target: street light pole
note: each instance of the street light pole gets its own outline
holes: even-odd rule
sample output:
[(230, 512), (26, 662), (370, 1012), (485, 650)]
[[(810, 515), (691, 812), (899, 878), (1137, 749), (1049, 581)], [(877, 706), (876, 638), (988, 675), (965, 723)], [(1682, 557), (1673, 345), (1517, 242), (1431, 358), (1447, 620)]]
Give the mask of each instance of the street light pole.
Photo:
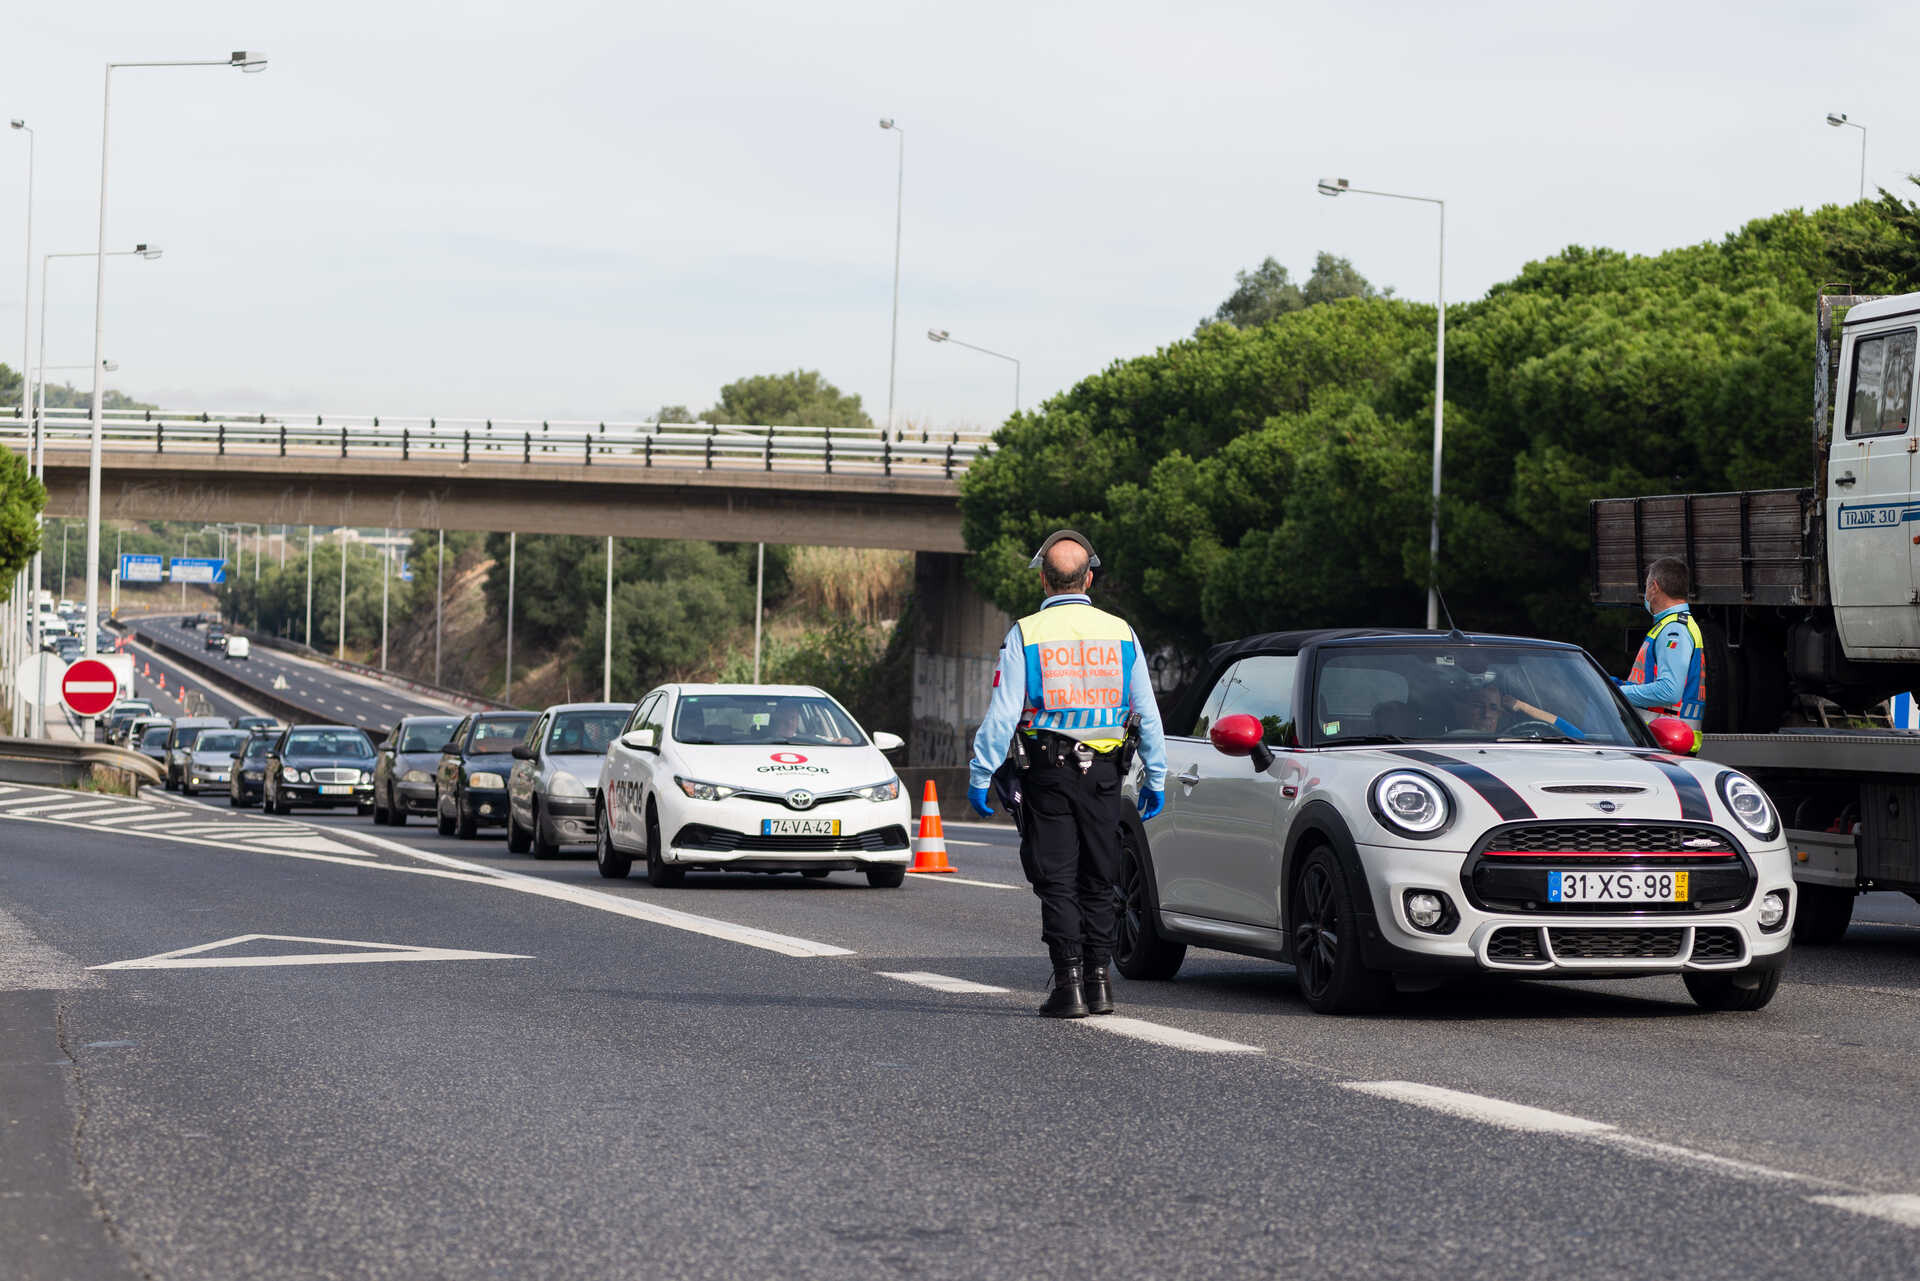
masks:
[(1436, 361), (1434, 394), (1429, 558), (1429, 587), (1427, 607), (1427, 629), (1437, 631), (1440, 614), (1437, 580), (1440, 543), (1440, 503), (1442, 488), (1442, 451), (1444, 431), (1444, 385), (1446, 308), (1444, 292), (1445, 231), (1445, 202), (1439, 199), (1355, 188), (1344, 178), (1320, 180), (1316, 187), (1320, 194), (1331, 197), (1349, 193), (1370, 195), (1436, 205), (1439, 215), (1438, 261), (1436, 305)]
[(611, 674), (613, 598), (613, 537), (609, 535), (606, 541), (606, 562), (603, 643), (603, 702), (611, 702)]
[[(26, 217), (26, 276), (23, 288), (23, 359), (21, 369), (21, 410), (24, 421), (31, 407), (27, 357), (31, 350), (31, 274), (33, 192), (36, 135), (23, 119), (13, 119), (9, 122), (13, 129), (25, 132), (28, 143)], [(37, 664), (39, 655), (40, 631), (37, 592), (30, 601), (33, 653)], [(11, 731), (17, 737), (22, 726), (20, 701), (10, 689), (9, 700), (13, 708)], [(8, 618), (8, 652), (11, 657), (22, 629), (16, 619)], [(11, 682), (14, 666), (10, 661), (0, 676)], [(17, 575), (13, 599), (18, 602), (20, 579)], [(36, 512), (36, 527), (40, 521)]]
[(340, 573), (339, 608), (337, 631), (337, 645), (336, 656), (338, 660), (344, 661), (344, 650), (346, 630), (346, 617), (345, 612), (347, 576), (347, 527), (340, 527), (340, 554), (341, 560)]
[(514, 619), (517, 556), (517, 532), (509, 531), (509, 574), (506, 616), (506, 655), (504, 701), (512, 705), (513, 649)]
[(929, 340), (936, 343), (947, 343), (1013, 363), (1015, 374), (1014, 410), (1017, 414), (1020, 410), (1021, 398), (1021, 362), (1017, 358), (956, 339), (952, 338), (948, 330), (940, 329), (929, 329), (926, 334)]
[(1867, 141), (1867, 131), (1865, 126), (1849, 120), (1846, 114), (1837, 112), (1826, 115), (1826, 122), (1833, 127), (1849, 126), (1859, 130), (1861, 147), (1859, 189), (1858, 199), (1864, 200)]
[(881, 130), (896, 132), (898, 144), (898, 158), (896, 192), (896, 233), (895, 242), (890, 345), (887, 426), (890, 434), (894, 429), (895, 375), (897, 355), (897, 340), (904, 178), (904, 133), (892, 118), (882, 118), (879, 123)]
[(442, 603), (444, 595), (444, 528), (438, 532), (438, 545), (436, 571), (434, 681), (436, 685), (441, 683), (442, 662)]
[(388, 664), (388, 606), (392, 565), (391, 528), (383, 530), (383, 557), (381, 636), (381, 670), (386, 672)]
[(312, 573), (314, 526), (310, 524), (307, 531), (306, 598), (306, 607), (304, 644), (311, 649), (312, 633), (312, 598), (313, 592)]
[(761, 678), (764, 573), (764, 555), (765, 543), (757, 544), (755, 632), (753, 668), (753, 683), (759, 685)]
[[(85, 655), (92, 658), (97, 652), (97, 629), (94, 622), (98, 612), (104, 376), (102, 367), (104, 339), (104, 282), (112, 73), (117, 68), (232, 66), (249, 73), (265, 69), (265, 55), (237, 50), (226, 61), (177, 61), (106, 63), (104, 76), (101, 169), (96, 255), (96, 289), (94, 323), (93, 382), (91, 398), (87, 520), (87, 550), (89, 569), (87, 574)], [(92, 718), (88, 718), (82, 736), (91, 740)]]

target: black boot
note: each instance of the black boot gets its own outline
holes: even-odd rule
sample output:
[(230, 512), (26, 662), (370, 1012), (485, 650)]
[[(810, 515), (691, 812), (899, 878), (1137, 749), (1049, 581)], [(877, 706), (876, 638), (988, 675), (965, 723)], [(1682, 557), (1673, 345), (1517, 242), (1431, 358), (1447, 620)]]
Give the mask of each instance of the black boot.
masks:
[(1083, 992), (1088, 1012), (1093, 1015), (1105, 1015), (1113, 1013), (1115, 1009), (1108, 966), (1104, 964), (1089, 964), (1084, 971)]
[(1055, 967), (1050, 994), (1038, 1011), (1042, 1016), (1056, 1018), (1083, 1018), (1088, 1016), (1089, 1010), (1083, 994), (1083, 970), (1080, 962), (1075, 961)]

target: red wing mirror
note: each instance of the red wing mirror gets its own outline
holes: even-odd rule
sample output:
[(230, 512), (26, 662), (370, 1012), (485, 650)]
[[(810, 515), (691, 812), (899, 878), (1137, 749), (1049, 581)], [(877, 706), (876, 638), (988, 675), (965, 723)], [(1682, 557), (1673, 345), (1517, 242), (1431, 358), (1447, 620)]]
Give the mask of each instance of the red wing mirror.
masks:
[(1657, 743), (1668, 752), (1681, 755), (1692, 755), (1697, 753), (1699, 744), (1695, 732), (1687, 723), (1676, 717), (1662, 716), (1650, 721), (1649, 728)]
[(1209, 737), (1216, 749), (1226, 755), (1236, 757), (1252, 757), (1256, 772), (1264, 772), (1272, 765), (1273, 755), (1264, 742), (1265, 728), (1259, 719), (1249, 714), (1234, 714), (1221, 719), (1210, 728)]

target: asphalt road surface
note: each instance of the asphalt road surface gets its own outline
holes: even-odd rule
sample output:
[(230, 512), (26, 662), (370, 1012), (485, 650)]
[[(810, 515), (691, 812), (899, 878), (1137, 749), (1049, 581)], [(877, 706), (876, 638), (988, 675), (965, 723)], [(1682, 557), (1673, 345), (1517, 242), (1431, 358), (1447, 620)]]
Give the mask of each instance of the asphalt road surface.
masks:
[(602, 880), (585, 858), (542, 863), (507, 854), (497, 828), (470, 842), (335, 814), (276, 819), (202, 803), (101, 798), (18, 787), (0, 794), (0, 1091), (10, 1144), (0, 1172), (0, 1235), (16, 1277), (1130, 1277), (1275, 1275), (1829, 1277), (1909, 1275), (1920, 1238), (1920, 1150), (1910, 1143), (1920, 1040), (1920, 917), (1903, 898), (1871, 897), (1843, 946), (1799, 951), (1778, 999), (1758, 1015), (1702, 1014), (1677, 981), (1471, 986), (1403, 997), (1384, 1015), (1356, 1020), (1312, 1016), (1282, 966), (1198, 951), (1174, 983), (1117, 983), (1121, 1016), (1060, 1025), (1031, 1015), (1046, 978), (1034, 907), (1003, 829), (949, 823), (956, 875), (875, 891), (860, 879), (694, 875), (677, 891)]
[[(215, 661), (231, 671), (229, 692), (243, 701), (249, 690), (268, 690), (297, 704), (315, 709), (316, 717), (371, 730), (389, 727), (406, 714), (448, 714), (456, 709), (430, 698), (257, 645), (251, 646), (251, 658), (231, 661), (204, 647), (204, 630), (185, 628), (178, 617), (134, 619), (132, 625), (158, 642), (150, 651), (164, 658), (169, 649), (177, 649), (203, 660)], [(184, 675), (191, 689), (207, 690), (209, 682), (190, 671)], [(170, 671), (167, 682), (171, 688), (175, 679)]]

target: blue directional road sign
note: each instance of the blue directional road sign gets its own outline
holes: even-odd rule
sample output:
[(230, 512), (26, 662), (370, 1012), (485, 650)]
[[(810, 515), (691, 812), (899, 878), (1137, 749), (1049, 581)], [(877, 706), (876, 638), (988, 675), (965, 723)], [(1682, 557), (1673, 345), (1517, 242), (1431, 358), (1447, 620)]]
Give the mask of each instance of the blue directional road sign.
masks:
[(125, 583), (158, 583), (164, 580), (165, 557), (157, 554), (123, 554), (120, 559), (120, 582)]
[(170, 563), (171, 581), (178, 583), (224, 584), (227, 561), (217, 558), (194, 558), (172, 557)]

